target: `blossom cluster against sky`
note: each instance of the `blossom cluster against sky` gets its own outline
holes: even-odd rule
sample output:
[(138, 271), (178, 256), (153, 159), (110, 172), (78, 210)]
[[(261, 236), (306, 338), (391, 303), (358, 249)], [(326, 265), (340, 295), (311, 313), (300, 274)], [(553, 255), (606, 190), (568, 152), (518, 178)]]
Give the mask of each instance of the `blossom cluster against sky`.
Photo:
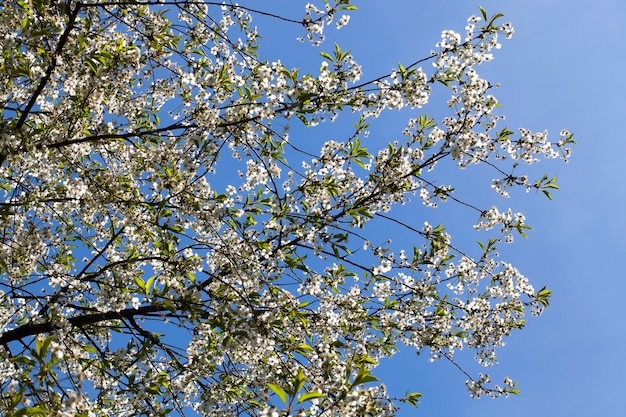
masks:
[[(622, 219), (626, 198), (626, 185), (622, 179), (626, 141), (620, 125), (624, 117), (623, 99), (626, 87), (620, 80), (626, 63), (626, 3), (616, 0), (534, 0), (523, 2), (484, 0), (479, 4), (490, 13), (503, 13), (516, 29), (513, 38), (505, 41), (492, 62), (479, 69), (483, 77), (502, 86), (495, 92), (507, 117), (505, 125), (510, 128), (526, 127), (539, 132), (546, 128), (555, 140), (563, 127), (575, 133), (577, 144), (569, 164), (542, 162), (534, 170), (558, 176), (559, 191), (553, 192), (553, 202), (534, 192), (499, 201), (500, 206), (522, 211), (533, 229), (526, 238), (503, 250), (503, 256), (528, 276), (537, 288), (545, 284), (553, 290), (552, 306), (538, 319), (530, 318), (525, 330), (515, 333), (499, 353), (500, 367), (487, 370), (498, 377), (508, 375), (520, 381), (521, 395), (507, 399), (469, 399), (464, 384), (465, 376), (448, 361), (431, 363), (407, 350), (385, 363), (375, 373), (400, 395), (410, 388), (425, 394), (419, 410), (406, 406), (399, 416), (427, 415), (450, 416), (526, 416), (530, 413), (543, 416), (622, 416), (626, 360), (622, 352), (626, 337), (621, 325), (622, 290), (625, 277), (620, 267), (626, 247), (626, 224)], [(363, 67), (363, 80), (386, 73), (400, 62), (407, 64), (425, 56), (440, 39), (441, 30), (452, 29), (462, 33), (467, 17), (479, 13), (477, 2), (458, 0), (443, 2), (418, 2), (405, 0), (357, 3), (361, 10), (353, 14), (348, 25), (332, 36), (319, 50), (329, 50), (336, 39)], [(372, 136), (388, 140), (401, 130), (407, 116), (402, 113), (383, 117), (372, 128)], [(275, 54), (284, 61), (314, 65), (319, 57), (298, 55), (300, 50), (285, 39)], [(493, 191), (473, 186), (470, 175), (463, 185), (465, 191), (492, 199)], [(441, 106), (435, 93), (424, 110), (435, 115)], [(268, 44), (284, 35), (278, 25), (275, 34), (267, 34)], [(473, 366), (469, 351), (464, 364)]]

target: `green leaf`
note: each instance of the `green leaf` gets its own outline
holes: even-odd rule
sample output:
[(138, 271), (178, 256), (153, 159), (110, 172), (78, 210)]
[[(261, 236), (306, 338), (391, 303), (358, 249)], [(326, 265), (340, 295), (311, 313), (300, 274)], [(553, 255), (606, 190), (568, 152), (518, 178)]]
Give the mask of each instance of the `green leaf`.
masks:
[(306, 117), (301, 114), (296, 114), (296, 115), (305, 126), (308, 126), (309, 124), (308, 119), (307, 121)]
[(422, 396), (422, 394), (418, 392), (413, 392), (411, 393), (407, 393), (404, 398), (401, 399), (401, 401), (408, 403), (412, 405), (417, 408), (419, 404), (419, 400)]
[(550, 303), (549, 304), (549, 299), (552, 295), (552, 291), (548, 289), (544, 286), (536, 293), (535, 297), (539, 303), (543, 305), (544, 307), (548, 307)]
[(23, 416), (45, 416), (49, 414), (43, 409), (39, 407), (27, 407), (29, 408), (24, 408), (19, 410), (13, 414), (14, 417)]
[(146, 285), (144, 281), (143, 281), (141, 277), (137, 276), (134, 280), (135, 282), (139, 288), (140, 289), (145, 292), (146, 290)]
[(312, 399), (325, 397), (324, 393), (318, 392), (309, 392), (301, 395), (298, 400), (298, 403), (300, 403), (311, 400)]
[(295, 350), (300, 353), (308, 352), (309, 351), (313, 351), (313, 349), (310, 345), (302, 343), (297, 346), (296, 346)]
[(271, 383), (267, 383), (268, 387), (286, 404), (287, 402), (287, 395), (285, 390), (277, 385)]
[(479, 8), (484, 20), (487, 21), (487, 13), (485, 9), (481, 6), (479, 6)]
[(345, 4), (347, 5), (341, 5), (336, 8), (338, 10), (355, 11), (359, 9), (355, 6), (350, 4)]
[(357, 375), (352, 383), (352, 387), (370, 382), (374, 382), (379, 380), (379, 379), (371, 374), (371, 372), (364, 367), (360, 367)]
[(151, 292), (152, 286), (156, 277), (157, 276), (151, 276), (153, 277), (149, 278), (145, 285), (145, 288), (144, 288), (146, 295), (149, 295)]
[(359, 363), (366, 363), (376, 365), (378, 364), (378, 361), (376, 359), (369, 357), (365, 355), (360, 355), (357, 359)]
[(320, 55), (325, 58), (329, 60), (330, 62), (334, 62), (334, 60), (332, 56), (326, 52), (320, 52)]
[(9, 361), (12, 362), (23, 363), (21, 364), (31, 365), (31, 366), (36, 364), (36, 361), (29, 357), (25, 356), (19, 356), (17, 357), (13, 357), (9, 358)]
[(294, 395), (300, 391), (304, 386), (304, 385), (307, 380), (307, 379), (302, 370), (302, 368), (299, 368), (293, 384), (293, 395)]
[(380, 380), (376, 377), (372, 375), (367, 375), (358, 379), (358, 381), (356, 385), (361, 384), (365, 384), (365, 383), (378, 381)]
[(46, 356), (48, 348), (54, 337), (54, 336), (51, 335), (42, 340), (42, 339), (38, 338), (36, 340), (36, 348), (38, 356), (39, 359), (43, 359)]

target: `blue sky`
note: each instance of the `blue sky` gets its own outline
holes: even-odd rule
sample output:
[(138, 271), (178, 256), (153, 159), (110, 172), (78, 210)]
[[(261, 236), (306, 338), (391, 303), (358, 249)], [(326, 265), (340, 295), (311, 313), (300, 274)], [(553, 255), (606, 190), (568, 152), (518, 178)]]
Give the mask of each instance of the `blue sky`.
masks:
[[(624, 273), (619, 266), (626, 254), (626, 228), (623, 215), (626, 198), (626, 186), (622, 178), (625, 166), (626, 140), (619, 123), (626, 117), (624, 101), (626, 87), (622, 79), (626, 62), (626, 2), (615, 0), (579, 1), (555, 0), (517, 2), (496, 0), (429, 2), (410, 0), (383, 1), (355, 2), (360, 8), (348, 26), (332, 37), (322, 49), (329, 50), (334, 40), (351, 51), (364, 70), (364, 80), (387, 72), (399, 62), (407, 64), (428, 54), (445, 28), (463, 32), (466, 18), (482, 6), (490, 13), (502, 13), (516, 28), (515, 36), (496, 51), (495, 60), (482, 67), (478, 73), (502, 87), (496, 91), (509, 128), (525, 127), (535, 130), (548, 129), (554, 139), (564, 127), (575, 133), (578, 144), (569, 163), (541, 162), (534, 171), (558, 176), (561, 189), (555, 193), (553, 202), (534, 192), (509, 201), (499, 200), (500, 205), (524, 212), (533, 231), (502, 253), (538, 286), (547, 285), (553, 290), (552, 306), (538, 319), (530, 318), (526, 329), (513, 335), (499, 352), (500, 366), (489, 370), (498, 382), (506, 374), (520, 381), (521, 395), (507, 399), (469, 399), (463, 383), (466, 378), (447, 362), (430, 363), (407, 350), (383, 364), (377, 373), (398, 395), (411, 388), (425, 394), (420, 409), (404, 408), (400, 416), (545, 416), (623, 416), (626, 363), (623, 353), (626, 337), (621, 321)], [(286, 28), (267, 34), (267, 45), (282, 37), (281, 46), (273, 52), (290, 66), (320, 65), (317, 51), (304, 52), (284, 39)], [(400, 133), (407, 114), (390, 115), (373, 128), (373, 136), (388, 140)], [(464, 192), (482, 197), (482, 189), (465, 180)], [(436, 116), (437, 103), (424, 110)], [(468, 355), (463, 362), (477, 371)]]

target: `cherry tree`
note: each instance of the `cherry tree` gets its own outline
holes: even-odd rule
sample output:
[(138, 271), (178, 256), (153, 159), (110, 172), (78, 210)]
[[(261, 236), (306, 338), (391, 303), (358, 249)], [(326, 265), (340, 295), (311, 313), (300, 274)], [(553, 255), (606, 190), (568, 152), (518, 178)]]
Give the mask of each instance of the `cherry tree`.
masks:
[[(325, 0), (302, 5), (302, 14), (293, 17), (255, 8), (257, 2), (69, 0), (10, 0), (0, 5), (0, 105), (1, 236), (0, 243), (0, 411), (1, 415), (118, 416), (150, 415), (271, 416), (393, 415), (403, 402), (418, 405), (418, 391), (394, 398), (376, 376), (376, 365), (404, 345), (430, 358), (453, 361), (459, 348), (473, 350), (479, 364), (491, 365), (505, 337), (548, 305), (549, 289), (536, 289), (516, 267), (498, 258), (498, 248), (529, 229), (523, 215), (505, 206), (485, 207), (458, 197), (454, 186), (436, 181), (441, 163), (463, 169), (478, 164), (493, 172), (491, 187), (505, 198), (513, 188), (549, 192), (558, 186), (549, 175), (532, 179), (524, 168), (544, 158), (568, 158), (573, 136), (565, 130), (551, 143), (546, 132), (504, 128), (493, 84), (479, 76), (479, 68), (514, 28), (482, 10), (466, 22), (466, 33), (445, 30), (434, 50), (375, 79), (364, 80), (356, 57), (324, 38), (359, 15), (350, 0)], [(264, 58), (263, 29), (256, 21), (300, 29), (302, 43), (319, 57), (319, 71), (306, 71)], [(398, 207), (434, 207), (451, 204), (473, 213), (480, 247), (459, 247), (443, 225), (432, 225)], [(488, 374), (465, 375), (471, 396), (499, 396), (518, 392), (512, 379), (492, 384)], [(408, 120), (392, 141), (367, 135), (380, 113), (401, 110)], [(433, 118), (424, 111), (434, 88), (449, 91), (446, 114)], [(346, 120), (353, 129), (342, 138), (319, 138), (320, 127)], [(398, 244), (372, 227), (398, 227), (411, 237)]]

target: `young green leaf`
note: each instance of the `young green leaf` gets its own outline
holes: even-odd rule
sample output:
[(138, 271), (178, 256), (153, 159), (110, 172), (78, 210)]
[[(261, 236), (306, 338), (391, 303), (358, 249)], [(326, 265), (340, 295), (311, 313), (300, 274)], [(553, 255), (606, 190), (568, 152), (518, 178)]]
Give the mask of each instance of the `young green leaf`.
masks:
[(309, 392), (301, 395), (298, 400), (298, 403), (300, 403), (311, 400), (317, 398), (321, 398), (326, 396), (323, 393), (319, 392)]
[(285, 390), (279, 386), (271, 383), (267, 383), (268, 387), (286, 404), (287, 402), (287, 395)]

